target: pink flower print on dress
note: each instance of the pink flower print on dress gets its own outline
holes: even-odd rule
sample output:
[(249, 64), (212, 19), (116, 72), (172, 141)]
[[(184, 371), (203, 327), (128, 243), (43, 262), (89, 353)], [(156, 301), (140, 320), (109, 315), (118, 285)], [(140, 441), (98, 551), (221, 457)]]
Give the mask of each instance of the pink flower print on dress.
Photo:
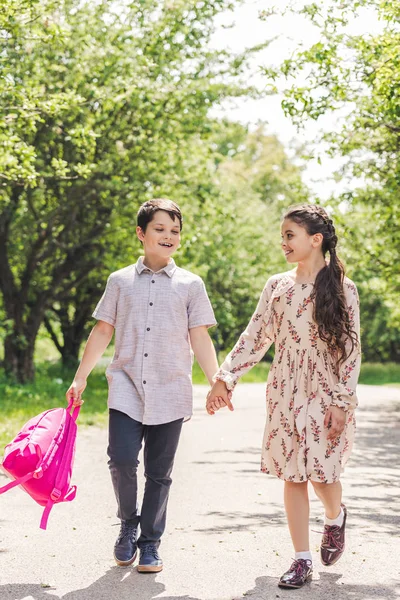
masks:
[(272, 402), (272, 398), (269, 402), (268, 410), (268, 414), (269, 422), (271, 422), (275, 410), (279, 403), (278, 401)]
[(350, 282), (346, 281), (345, 284), (349, 290), (351, 290), (353, 294), (357, 299), (357, 303), (359, 306), (359, 302), (357, 290), (355, 284), (352, 282)]
[(311, 295), (304, 299), (304, 300), (299, 306), (296, 314), (296, 318), (300, 318), (301, 316), (307, 308), (307, 307), (313, 300), (312, 293)]
[(294, 449), (290, 450), (290, 451), (286, 457), (285, 464), (287, 465), (290, 461), (293, 455), (294, 451)]
[[(253, 355), (259, 352), (262, 348), (266, 346), (266, 342), (264, 340), (264, 324), (262, 324), (262, 325), (257, 332), (254, 341), (254, 345), (250, 352), (250, 355)], [(262, 316), (263, 315), (258, 314), (253, 317), (253, 322), (255, 322), (259, 320)]]
[(249, 369), (256, 365), (259, 362), (257, 361), (252, 361), (254, 362), (249, 361), (242, 364), (240, 364), (235, 367), (231, 369), (231, 373), (234, 374), (242, 370), (243, 369)]
[(324, 393), (330, 397), (332, 397), (333, 393), (333, 392), (326, 379), (321, 371), (317, 371), (320, 388), (322, 389)]
[(312, 361), (311, 357), (309, 355), (308, 360), (308, 377), (311, 382), (314, 381), (315, 372), (316, 368), (316, 361)]
[(294, 376), (295, 372), (295, 359), (291, 359), (291, 357), (289, 353), (288, 352), (287, 361), (287, 365), (289, 369), (289, 379), (292, 380)]
[(295, 293), (295, 288), (293, 287), (286, 292), (286, 304), (290, 306), (291, 306), (294, 293)]
[(314, 399), (316, 398), (317, 394), (316, 392), (312, 392), (309, 396), (307, 400), (307, 405), (309, 406)]
[(275, 332), (278, 337), (280, 335), (282, 323), (284, 315), (284, 312), (279, 313), (275, 310), (274, 309), (275, 325)]
[(300, 343), (301, 339), (292, 323), (290, 322), (292, 321), (288, 320), (288, 326), (289, 332), (292, 338), (296, 343)]
[(241, 336), (238, 341), (235, 347), (232, 352), (232, 359), (239, 355), (239, 354), (243, 352), (245, 345), (245, 338)]
[(273, 458), (274, 468), (275, 466), (276, 475), (280, 478), (284, 477), (283, 476), (283, 471), (278, 462), (275, 458)]
[(323, 361), (325, 370), (328, 371), (330, 367), (330, 362), (328, 358), (328, 354), (327, 350), (324, 350), (322, 354)]
[(278, 280), (277, 280), (273, 282), (271, 286), (271, 291), (273, 292), (276, 288), (278, 284)]
[(294, 415), (295, 419), (298, 417), (302, 410), (304, 405), (300, 405), (297, 407), (296, 408), (294, 412)]
[(325, 459), (327, 459), (334, 453), (336, 448), (337, 448), (341, 441), (341, 435), (338, 436), (332, 440), (328, 440), (327, 446), (325, 454)]
[(306, 349), (302, 349), (301, 352), (299, 364), (299, 365), (300, 370), (303, 366), (305, 358), (306, 353)]
[(341, 465), (342, 464), (344, 453), (345, 455), (349, 448), (349, 441), (347, 437), (345, 440), (344, 446), (340, 453), (340, 457), (339, 461)]
[(320, 401), (321, 412), (324, 416), (325, 415), (329, 407), (328, 403), (323, 400), (325, 399), (321, 398)]
[(289, 421), (282, 411), (280, 413), (281, 417), (280, 418), (280, 423), (285, 433), (290, 437), (294, 436), (293, 435), (293, 432), (290, 425)]
[(298, 390), (297, 386), (295, 386), (292, 392), (292, 393), (288, 406), (288, 408), (290, 412), (293, 410), (294, 406), (294, 400), (296, 395), (298, 391)]
[(284, 391), (286, 384), (286, 380), (284, 379), (282, 379), (280, 385), (280, 396), (283, 397), (284, 395)]
[(314, 469), (318, 477), (320, 482), (325, 483), (327, 483), (327, 479), (324, 471), (322, 466), (317, 457), (314, 457)]
[(289, 454), (287, 451), (287, 446), (284, 439), (281, 439), (282, 452), (283, 456), (285, 459), (285, 464), (287, 465), (290, 461), (293, 455), (294, 451), (294, 449), (290, 450)]
[(310, 416), (311, 424), (311, 429), (313, 436), (314, 441), (318, 443), (320, 442), (321, 429), (316, 420), (314, 417)]
[(312, 348), (317, 348), (317, 342), (319, 337), (318, 335), (318, 331), (317, 327), (315, 323), (311, 321), (308, 321), (309, 329), (309, 340)]
[(349, 324), (351, 329), (353, 329), (355, 325), (355, 312), (353, 307), (352, 306), (348, 306), (348, 310)]
[(279, 430), (279, 428), (275, 428), (277, 429), (274, 429), (269, 433), (267, 441), (265, 447), (266, 451), (270, 449), (271, 441), (276, 437)]
[(277, 363), (279, 366), (282, 362), (286, 348), (286, 341), (287, 337), (285, 336), (280, 342), (277, 348), (277, 352), (278, 358)]
[(274, 389), (277, 389), (278, 387), (278, 382), (276, 374), (274, 374), (273, 380), (273, 384), (272, 384)]
[(355, 368), (357, 361), (356, 357), (355, 359), (350, 362), (351, 363), (346, 364), (342, 372), (341, 377), (341, 383), (345, 385), (348, 381), (352, 372)]

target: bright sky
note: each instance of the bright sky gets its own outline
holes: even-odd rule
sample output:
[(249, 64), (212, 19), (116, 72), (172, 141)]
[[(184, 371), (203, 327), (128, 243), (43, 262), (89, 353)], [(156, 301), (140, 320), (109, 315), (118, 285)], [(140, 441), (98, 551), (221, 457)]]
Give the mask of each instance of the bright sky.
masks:
[[(261, 65), (278, 65), (302, 44), (307, 47), (318, 41), (318, 30), (310, 24), (309, 20), (298, 16), (290, 15), (269, 17), (266, 21), (259, 20), (259, 13), (279, 4), (280, 9), (287, 5), (287, 0), (245, 0), (242, 6), (234, 12), (224, 13), (217, 18), (217, 31), (212, 41), (212, 46), (216, 48), (228, 48), (235, 52), (241, 52), (244, 48), (276, 38), (273, 42), (254, 59), (252, 81), (260, 86), (265, 85), (266, 78), (261, 75), (259, 70)], [(305, 142), (311, 145), (323, 128), (329, 130), (340, 126), (340, 120), (349, 109), (340, 115), (327, 115), (316, 122), (308, 121), (305, 125), (304, 131), (298, 132), (289, 119), (285, 117), (280, 104), (283, 97), (279, 94), (259, 100), (244, 100), (240, 99), (226, 105), (216, 113), (241, 122), (254, 124), (261, 120), (268, 123), (268, 131), (277, 135), (290, 154), (290, 149), (300, 145)], [(341, 166), (340, 160), (332, 160), (322, 153), (320, 166), (316, 160), (308, 162), (304, 175), (304, 179), (314, 193), (326, 198), (333, 192), (341, 192), (349, 188), (351, 184), (347, 182), (336, 183), (332, 177), (334, 171)], [(353, 22), (349, 31), (355, 34), (376, 32), (379, 26), (375, 15), (365, 9), (358, 18)], [(319, 154), (322, 148), (316, 148)]]

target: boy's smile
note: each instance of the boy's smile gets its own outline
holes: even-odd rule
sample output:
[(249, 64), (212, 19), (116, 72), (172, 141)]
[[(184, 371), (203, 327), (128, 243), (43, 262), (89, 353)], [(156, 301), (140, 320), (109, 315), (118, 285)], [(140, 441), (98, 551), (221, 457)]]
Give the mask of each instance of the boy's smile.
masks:
[(173, 221), (169, 213), (161, 209), (155, 212), (153, 218), (148, 224), (144, 232), (139, 226), (136, 231), (139, 239), (143, 243), (146, 262), (153, 261), (160, 261), (168, 264), (170, 258), (179, 246), (180, 242), (180, 223), (176, 217)]

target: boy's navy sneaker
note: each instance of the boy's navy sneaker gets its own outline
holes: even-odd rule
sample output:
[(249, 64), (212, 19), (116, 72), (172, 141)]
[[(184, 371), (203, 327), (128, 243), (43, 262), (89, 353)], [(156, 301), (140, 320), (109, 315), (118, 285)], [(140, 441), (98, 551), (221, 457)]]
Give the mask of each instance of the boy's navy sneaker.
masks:
[(114, 547), (114, 556), (116, 563), (120, 566), (129, 566), (135, 561), (137, 554), (137, 524), (128, 520), (122, 520), (119, 534)]
[(139, 572), (146, 573), (152, 573), (161, 571), (163, 568), (163, 562), (161, 558), (158, 553), (158, 548), (156, 544), (152, 543), (147, 543), (140, 546), (140, 556), (139, 563), (137, 569)]

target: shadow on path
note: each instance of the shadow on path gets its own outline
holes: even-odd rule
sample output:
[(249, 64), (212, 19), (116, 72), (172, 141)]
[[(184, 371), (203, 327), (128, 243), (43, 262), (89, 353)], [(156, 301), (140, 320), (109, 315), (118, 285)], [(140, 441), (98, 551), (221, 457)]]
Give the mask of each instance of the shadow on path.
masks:
[[(13, 584), (0, 586), (0, 600), (24, 600), (28, 598), (32, 600), (132, 600), (136, 598), (143, 600), (153, 600), (165, 591), (165, 585), (155, 580), (156, 574), (140, 574), (135, 570), (123, 570), (118, 567), (112, 567), (107, 573), (88, 587), (67, 593), (62, 596), (57, 595), (57, 589), (52, 587), (46, 588), (37, 584)], [(199, 600), (190, 596), (162, 596), (163, 600)]]
[(309, 600), (319, 600), (322, 598), (331, 598), (335, 600), (365, 600), (370, 598), (386, 600), (398, 600), (395, 585), (382, 585), (378, 586), (370, 585), (345, 585), (340, 582), (342, 575), (337, 573), (328, 573), (322, 572), (318, 580), (314, 580), (298, 590), (286, 589), (281, 589), (277, 587), (277, 579), (267, 576), (256, 578), (255, 587), (246, 592), (243, 596), (255, 600), (264, 600), (273, 598), (300, 597), (306, 598)]
[[(134, 571), (123, 572), (117, 567), (113, 567), (102, 577), (86, 588), (70, 592), (62, 596), (58, 596), (54, 588), (46, 589), (36, 584), (15, 584), (0, 586), (0, 599), (24, 600), (28, 598), (32, 600), (131, 600), (135, 598), (142, 600), (153, 600), (165, 591), (165, 586), (155, 580), (156, 575), (141, 575)], [(264, 600), (270, 598), (283, 598), (291, 596), (301, 597), (318, 600), (323, 596), (337, 600), (364, 600), (368, 598), (387, 600), (394, 600), (398, 598), (394, 584), (389, 584), (377, 586), (371, 585), (342, 585), (340, 581), (342, 575), (335, 573), (320, 573), (320, 578), (306, 585), (301, 590), (285, 590), (277, 587), (277, 578), (265, 576), (256, 579), (255, 586), (240, 596), (254, 600)], [(161, 600), (200, 600), (191, 596), (163, 596)], [(222, 600), (223, 596), (218, 597), (210, 595), (210, 600)], [(232, 600), (240, 600), (238, 597)]]

